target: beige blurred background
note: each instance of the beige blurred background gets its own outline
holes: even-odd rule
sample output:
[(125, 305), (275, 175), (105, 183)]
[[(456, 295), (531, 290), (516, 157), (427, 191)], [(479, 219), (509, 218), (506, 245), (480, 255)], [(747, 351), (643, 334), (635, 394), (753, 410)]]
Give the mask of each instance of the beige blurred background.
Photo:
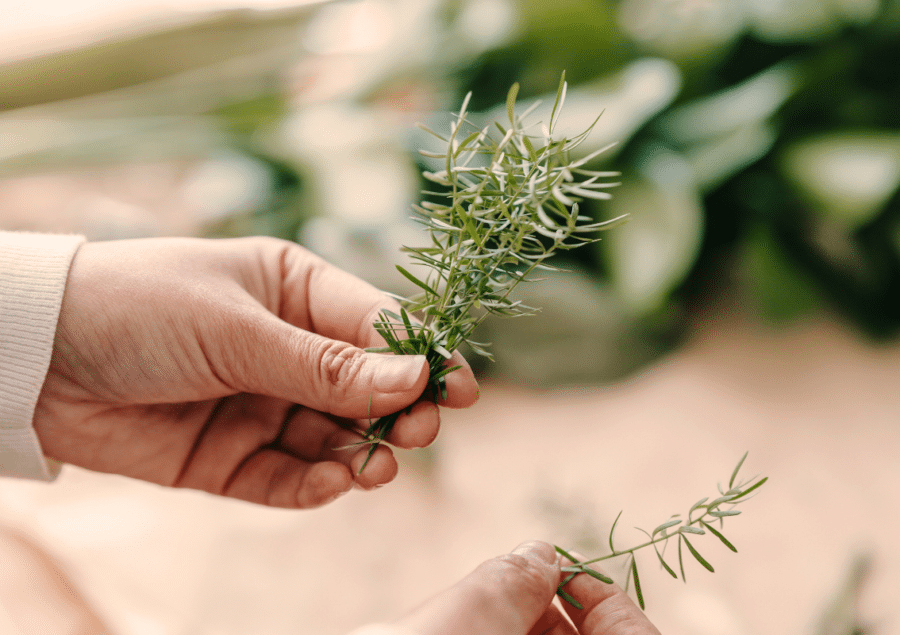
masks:
[[(563, 68), (572, 84), (563, 120), (576, 133), (603, 110), (588, 149), (620, 140), (608, 164), (624, 173), (614, 201), (591, 211), (600, 218), (627, 211), (632, 221), (567, 265), (571, 272), (535, 284), (524, 293), (541, 315), (484, 329), (496, 347), (496, 363), (479, 364), (482, 399), (468, 411), (445, 413), (440, 438), (428, 451), (402, 452), (398, 480), (376, 493), (355, 492), (320, 511), (277, 511), (67, 467), (53, 485), (0, 479), (0, 523), (46, 551), (112, 631), (124, 635), (344, 633), (363, 623), (394, 618), (494, 555), (535, 537), (600, 555), (610, 523), (624, 509), (618, 541), (641, 540), (631, 526), (652, 527), (711, 493), (748, 449), (745, 471), (769, 475), (770, 483), (725, 526), (736, 555), (708, 536), (695, 542), (717, 573), (686, 562), (688, 584), (672, 581), (647, 553), (640, 557), (648, 614), (666, 635), (845, 635), (900, 632), (900, 548), (893, 538), (900, 473), (898, 291), (900, 144), (897, 116), (900, 11), (896, 2), (630, 0), (595, 2), (385, 0), (297, 3), (275, 0), (4, 1), (0, 39), (0, 228), (84, 233), (93, 240), (151, 236), (268, 234), (294, 239), (382, 287), (402, 293), (398, 247), (419, 238), (408, 213), (420, 190), (417, 121), (438, 125), (471, 88), (476, 111), (489, 118), (515, 80), (526, 102), (553, 92)], [(9, 559), (0, 576), (0, 608), (15, 613), (15, 596), (2, 583), (13, 573)]]

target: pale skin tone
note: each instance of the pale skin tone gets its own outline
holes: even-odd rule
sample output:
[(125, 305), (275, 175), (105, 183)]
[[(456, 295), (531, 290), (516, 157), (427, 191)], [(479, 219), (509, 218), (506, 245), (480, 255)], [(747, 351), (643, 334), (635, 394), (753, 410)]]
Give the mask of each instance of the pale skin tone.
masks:
[[(309, 508), (326, 504), (353, 488), (371, 489), (391, 482), (399, 469), (389, 446), (380, 447), (360, 474), (367, 447), (344, 447), (358, 441), (369, 419), (407, 408), (387, 440), (401, 448), (423, 447), (434, 441), (440, 426), (439, 406), (422, 397), (429, 376), (425, 357), (383, 355), (363, 351), (384, 344), (372, 325), (380, 309), (398, 310), (396, 302), (382, 292), (294, 244), (266, 237), (230, 240), (156, 239), (84, 244), (74, 258), (66, 287), (48, 375), (36, 405), (34, 427), (48, 457), (97, 471), (121, 474), (168, 486), (193, 488), (279, 508)], [(566, 589), (586, 607), (581, 611), (552, 603), (560, 577), (560, 562), (547, 543), (527, 543), (508, 555), (488, 561), (469, 576), (396, 623), (421, 635), (465, 635), (497, 633), (512, 635), (660, 635), (620, 589), (579, 574)], [(463, 366), (447, 376), (447, 398), (438, 405), (464, 409), (476, 401), (479, 389), (468, 363), (457, 353), (447, 364)]]
[(417, 635), (583, 635), (661, 635), (644, 614), (619, 586), (606, 584), (584, 574), (577, 575), (564, 589), (584, 607), (580, 610), (566, 602), (553, 602), (557, 587), (561, 581), (560, 560), (552, 546), (543, 542), (535, 541), (522, 544), (511, 553), (486, 561), (455, 585), (431, 599), (394, 624)]
[[(366, 448), (338, 449), (361, 439), (353, 430), (367, 426), (367, 416), (378, 417), (411, 405), (410, 413), (400, 418), (388, 440), (399, 448), (423, 447), (435, 440), (439, 426), (438, 405), (420, 399), (429, 375), (424, 357), (404, 357), (363, 352), (384, 342), (371, 325), (380, 308), (397, 308), (394, 299), (292, 243), (264, 237), (232, 240), (156, 239), (84, 244), (75, 256), (65, 291), (49, 373), (37, 404), (35, 427), (47, 456), (97, 471), (116, 473), (169, 486), (193, 488), (277, 507), (305, 508), (323, 505), (355, 487), (370, 489), (391, 482), (399, 468), (388, 446), (380, 447), (360, 475)], [(450, 363), (464, 366), (447, 377), (448, 394), (443, 406), (459, 408), (474, 404), (479, 390), (469, 367), (459, 354)]]

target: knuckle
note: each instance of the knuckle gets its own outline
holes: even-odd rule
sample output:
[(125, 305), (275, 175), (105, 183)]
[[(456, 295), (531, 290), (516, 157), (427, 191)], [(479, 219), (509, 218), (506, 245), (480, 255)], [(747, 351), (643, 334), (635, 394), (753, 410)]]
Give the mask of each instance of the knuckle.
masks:
[(320, 358), (320, 370), (323, 383), (332, 387), (334, 393), (340, 394), (345, 386), (356, 383), (362, 374), (364, 362), (364, 354), (362, 350), (341, 342), (328, 342), (325, 347)]

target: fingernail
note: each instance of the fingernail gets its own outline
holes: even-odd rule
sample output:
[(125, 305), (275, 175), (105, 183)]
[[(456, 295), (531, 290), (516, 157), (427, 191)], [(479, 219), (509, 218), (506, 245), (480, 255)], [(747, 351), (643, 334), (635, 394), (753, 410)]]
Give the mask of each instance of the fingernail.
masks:
[(407, 390), (415, 384), (422, 373), (426, 360), (424, 355), (406, 356), (378, 355), (376, 363), (374, 386), (377, 391), (385, 393), (392, 393)]
[(554, 548), (547, 543), (540, 541), (528, 541), (518, 546), (512, 553), (518, 555), (528, 558), (536, 558), (548, 564), (556, 564), (558, 560), (557, 554)]

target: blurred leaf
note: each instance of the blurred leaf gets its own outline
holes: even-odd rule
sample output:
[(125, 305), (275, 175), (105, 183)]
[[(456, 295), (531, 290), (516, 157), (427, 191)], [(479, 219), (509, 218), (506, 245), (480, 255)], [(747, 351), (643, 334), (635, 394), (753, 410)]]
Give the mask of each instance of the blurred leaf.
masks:
[[(526, 287), (517, 289), (515, 297), (530, 306), (540, 306), (541, 310), (526, 320), (504, 321), (489, 316), (479, 329), (478, 338), (494, 342), (493, 352), (496, 362), (484, 370), (526, 385), (545, 386), (593, 381), (609, 381), (623, 376), (668, 350), (675, 322), (661, 325), (658, 332), (635, 322), (609, 287), (584, 269), (566, 272), (547, 272)], [(627, 223), (608, 234), (616, 232), (625, 227)]]
[(808, 314), (819, 304), (819, 295), (816, 290), (816, 283), (789, 258), (767, 230), (761, 227), (757, 227), (746, 235), (742, 256), (745, 270), (750, 288), (758, 309), (765, 318), (774, 322), (786, 322)]
[[(274, 64), (273, 54), (282, 60), (295, 59), (300, 52), (296, 46), (298, 27), (315, 13), (314, 5), (274, 11), (232, 11), (209, 14), (135, 35), (128, 35), (73, 49), (0, 65), (0, 111), (77, 98), (152, 82), (200, 70), (205, 73), (239, 59), (244, 68), (253, 67), (255, 72)], [(264, 65), (250, 63), (254, 57), (260, 57)]]
[(765, 2), (749, 3), (748, 7), (752, 10), (751, 20), (755, 34), (763, 39), (776, 42), (806, 42), (818, 40), (833, 36), (843, 27), (849, 24), (864, 24), (872, 20), (878, 13), (881, 3), (877, 0), (841, 0), (826, 2), (819, 0), (791, 0), (779, 2)]
[(220, 118), (231, 133), (240, 136), (249, 137), (258, 132), (260, 128), (280, 122), (289, 112), (285, 100), (281, 95), (274, 93), (256, 95), (247, 99), (228, 102), (214, 109), (211, 113)]
[(720, 91), (704, 96), (672, 109), (661, 118), (659, 127), (663, 134), (676, 143), (690, 143), (723, 136), (753, 124), (758, 124), (771, 118), (800, 86), (800, 69), (796, 63), (781, 62), (741, 82)]
[(786, 148), (781, 158), (780, 166), (785, 175), (807, 199), (815, 211), (851, 230), (866, 224), (879, 214), (887, 202), (900, 186), (900, 135), (895, 131), (830, 132), (796, 142)]
[(519, 81), (522, 89), (520, 95), (525, 97), (546, 93), (555, 94), (561, 70), (565, 70), (570, 87), (616, 70), (629, 59), (624, 36), (616, 26), (616, 13), (614, 0), (556, 0), (552, 2), (536, 2), (532, 0), (511, 0), (516, 18), (516, 33), (504, 46), (482, 54), (478, 59), (467, 62), (460, 71), (462, 78), (462, 93), (473, 90), (473, 110), (484, 110), (504, 100), (511, 81)]
[(597, 246), (608, 265), (614, 287), (628, 309), (637, 315), (651, 313), (663, 304), (674, 287), (680, 283), (691, 269), (702, 239), (703, 223), (702, 204), (690, 170), (678, 155), (661, 149), (650, 150), (639, 162), (644, 166), (645, 179), (630, 173), (607, 206), (610, 217), (628, 213), (628, 222), (607, 235)]
[(824, 613), (818, 622), (814, 631), (815, 635), (862, 635), (866, 633), (877, 631), (867, 629), (862, 615), (860, 604), (865, 586), (871, 576), (873, 563), (872, 554), (860, 554), (854, 559), (839, 588), (829, 602)]
[(773, 126), (763, 123), (753, 123), (742, 127), (716, 139), (688, 147), (685, 151), (685, 158), (694, 173), (698, 189), (705, 191), (711, 191), (743, 169), (765, 156), (769, 152), (776, 140), (777, 133)]
[[(574, 138), (593, 125), (597, 117), (598, 107), (602, 109), (602, 115), (588, 137), (572, 155), (584, 156), (611, 143), (623, 145), (650, 119), (670, 104), (675, 98), (681, 86), (680, 72), (673, 63), (657, 58), (643, 58), (634, 61), (614, 73), (574, 87), (570, 85), (565, 92), (565, 112), (558, 116), (556, 105), (561, 93), (561, 86), (538, 98), (521, 99), (519, 109), (527, 108), (539, 99), (542, 104), (528, 117), (530, 121), (541, 122), (548, 126), (553, 122), (555, 134), (561, 137)], [(485, 114), (485, 122), (502, 118), (504, 105), (499, 105)]]

